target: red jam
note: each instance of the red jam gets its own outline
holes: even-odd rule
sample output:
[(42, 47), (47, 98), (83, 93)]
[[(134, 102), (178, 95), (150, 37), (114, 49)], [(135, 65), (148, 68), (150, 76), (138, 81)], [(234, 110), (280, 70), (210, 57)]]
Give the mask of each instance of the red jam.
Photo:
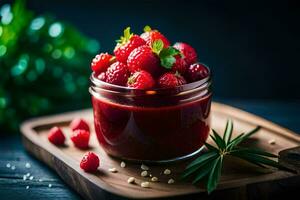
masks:
[[(208, 86), (199, 86), (186, 90), (174, 93), (174, 91), (162, 94), (150, 93), (140, 95), (139, 93), (130, 92), (126, 88), (126, 94), (122, 91), (115, 92), (107, 83), (101, 86), (97, 85), (94, 80), (95, 85), (90, 88), (94, 113), (94, 121), (97, 137), (103, 149), (110, 155), (125, 159), (142, 160), (159, 161), (179, 158), (193, 153), (200, 149), (208, 137), (210, 126), (210, 118), (209, 118), (211, 102), (210, 79), (203, 83)], [(93, 75), (91, 78), (93, 84)]]

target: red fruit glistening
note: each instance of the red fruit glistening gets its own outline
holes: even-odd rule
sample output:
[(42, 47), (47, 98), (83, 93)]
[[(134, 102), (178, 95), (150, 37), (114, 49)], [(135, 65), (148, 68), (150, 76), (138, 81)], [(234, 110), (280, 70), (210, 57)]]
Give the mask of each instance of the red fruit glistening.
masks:
[(107, 53), (101, 53), (97, 55), (96, 55), (94, 59), (92, 60), (91, 67), (93, 71), (97, 74), (102, 73), (100, 72), (105, 72), (110, 65), (113, 59), (113, 56)]
[(197, 60), (197, 54), (194, 48), (187, 44), (186, 43), (178, 42), (173, 45), (173, 47), (179, 50), (184, 56), (184, 58), (187, 64), (190, 65), (196, 62)]
[(117, 85), (124, 86), (126, 85), (129, 75), (128, 67), (124, 64), (120, 62), (115, 62), (107, 69), (106, 76), (106, 82)]
[(130, 54), (127, 61), (128, 67), (129, 70), (133, 73), (140, 70), (144, 70), (148, 72), (154, 76), (158, 75), (161, 70), (160, 63), (160, 61), (157, 55), (153, 53), (151, 47), (147, 45), (143, 45), (133, 50)]
[(141, 37), (137, 35), (132, 35), (134, 34), (130, 33), (130, 27), (129, 27), (124, 30), (124, 36), (121, 36), (121, 38), (118, 42), (114, 50), (114, 53), (118, 61), (126, 64), (129, 54), (136, 48), (142, 45), (146, 44), (146, 43)]
[(183, 59), (180, 55), (176, 55), (175, 58), (176, 60), (171, 69), (175, 74), (176, 72), (176, 71), (180, 73), (181, 74), (185, 74), (186, 71), (188, 66), (184, 58)]
[(190, 65), (187, 71), (187, 77), (190, 82), (192, 82), (200, 80), (207, 77), (209, 75), (209, 71), (207, 67), (203, 64), (199, 63), (195, 63), (195, 64)]
[(127, 86), (131, 88), (142, 89), (150, 89), (154, 87), (155, 83), (155, 81), (151, 75), (151, 74), (146, 71), (143, 70), (135, 72), (132, 76), (131, 75), (128, 79)]
[(160, 40), (158, 39), (162, 40), (163, 44), (164, 44), (164, 48), (168, 47), (169, 45), (170, 47), (170, 43), (166, 37), (158, 31), (156, 30), (150, 30), (152, 29), (148, 26), (147, 25), (144, 29), (145, 32), (141, 34), (141, 38), (143, 38), (146, 42), (147, 45), (152, 46), (152, 45), (155, 40)]
[(80, 118), (75, 118), (75, 120), (74, 118), (70, 124), (70, 127), (72, 131), (79, 130), (77, 129), (83, 130), (90, 131), (90, 129), (88, 123), (84, 120)]
[(89, 132), (85, 130), (75, 130), (72, 135), (71, 138), (72, 141), (77, 148), (83, 149), (87, 149), (89, 146), (90, 132)]
[(62, 131), (59, 127), (55, 126), (56, 127), (51, 128), (48, 135), (48, 140), (52, 143), (56, 145), (63, 145), (65, 141), (65, 137)]
[(169, 72), (164, 74), (159, 78), (158, 83), (161, 88), (170, 88), (178, 86), (185, 84), (186, 84), (186, 80), (178, 73), (173, 73)]
[(106, 73), (105, 72), (101, 72), (98, 76), (97, 78), (100, 80), (105, 82), (106, 80)]
[(82, 159), (80, 164), (80, 168), (87, 172), (96, 172), (99, 166), (100, 162), (98, 157), (95, 153), (91, 152), (88, 152), (88, 153), (84, 155), (83, 159)]

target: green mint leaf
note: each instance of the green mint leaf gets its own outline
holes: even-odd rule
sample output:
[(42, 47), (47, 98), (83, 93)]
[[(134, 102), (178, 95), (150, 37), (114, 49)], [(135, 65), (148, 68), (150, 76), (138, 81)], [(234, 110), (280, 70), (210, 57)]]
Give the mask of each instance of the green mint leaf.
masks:
[(152, 44), (152, 51), (158, 55), (160, 54), (160, 53), (163, 49), (164, 44), (162, 40), (160, 38), (159, 40), (155, 40)]
[(171, 69), (173, 65), (176, 61), (176, 59), (172, 56), (165, 56), (167, 57), (161, 58), (161, 65), (167, 69)]
[(143, 32), (150, 32), (151, 31), (151, 27), (147, 25), (146, 25), (143, 30), (145, 31)]

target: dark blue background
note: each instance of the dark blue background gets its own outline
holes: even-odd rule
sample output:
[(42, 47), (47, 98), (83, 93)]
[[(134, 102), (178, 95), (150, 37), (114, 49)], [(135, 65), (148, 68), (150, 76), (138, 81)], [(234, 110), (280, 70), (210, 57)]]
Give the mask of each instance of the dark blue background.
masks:
[(115, 45), (115, 41), (120, 35), (124, 27), (131, 26), (133, 31), (138, 33), (142, 31), (143, 26), (147, 24), (158, 29), (168, 37), (172, 42), (183, 41), (192, 44), (197, 50), (200, 60), (210, 66), (214, 73), (215, 98), (253, 98), (300, 99), (299, 65), (300, 45), (300, 30), (299, 26), (300, 16), (300, 10), (295, 1), (219, 1), (215, 0), (199, 1), (172, 1), (144, 0), (118, 1), (114, 0), (104, 1), (91, 0), (87, 1), (35, 0), (28, 0), (28, 7), (39, 13), (49, 12), (55, 14), (58, 19), (66, 20), (73, 24), (86, 34), (99, 40), (102, 46), (101, 50), (111, 52)]

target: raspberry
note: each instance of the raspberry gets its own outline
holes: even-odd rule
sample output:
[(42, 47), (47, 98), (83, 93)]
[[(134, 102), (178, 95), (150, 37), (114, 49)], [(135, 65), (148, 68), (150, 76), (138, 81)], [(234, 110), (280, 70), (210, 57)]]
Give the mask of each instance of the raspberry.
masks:
[(186, 61), (187, 65), (190, 65), (196, 62), (197, 60), (197, 54), (194, 48), (187, 44), (186, 43), (178, 42), (173, 45), (173, 47), (179, 50), (184, 56), (184, 60)]
[(89, 132), (85, 130), (75, 130), (72, 135), (71, 138), (72, 141), (77, 148), (83, 149), (87, 149), (89, 146), (90, 132)]
[(150, 47), (147, 45), (143, 45), (133, 50), (130, 54), (127, 61), (128, 67), (129, 70), (133, 73), (140, 70), (144, 70), (155, 76), (159, 74), (161, 70), (160, 63), (159, 59), (156, 54), (153, 53), (151, 47)]
[(99, 166), (100, 161), (99, 160), (98, 156), (94, 153), (92, 152), (88, 152), (87, 155), (86, 153), (80, 163), (80, 168), (82, 169), (86, 172), (96, 172)]
[(179, 72), (181, 74), (185, 74), (186, 71), (188, 66), (186, 62), (180, 55), (176, 55), (175, 58), (176, 60), (171, 69), (174, 73)]
[(65, 141), (65, 137), (62, 131), (59, 127), (55, 126), (56, 127), (51, 128), (48, 135), (48, 140), (55, 145), (59, 145), (59, 146), (63, 145)]
[(141, 34), (141, 38), (143, 38), (146, 42), (147, 45), (152, 46), (152, 44), (155, 40), (159, 40), (159, 39), (163, 41), (164, 46), (162, 47), (166, 48), (171, 45), (170, 44), (170, 43), (166, 37), (158, 31), (156, 30), (149, 30)]
[(83, 130), (90, 131), (90, 129), (88, 123), (84, 120), (80, 118), (75, 118), (75, 120), (74, 118), (70, 124), (70, 127), (72, 131), (79, 130), (77, 129)]
[(207, 67), (203, 64), (199, 63), (195, 63), (195, 64), (190, 65), (187, 71), (187, 77), (190, 82), (192, 82), (200, 80), (207, 77), (209, 75), (209, 71)]
[(140, 36), (136, 35), (132, 35), (128, 40), (127, 42), (123, 43), (118, 43), (116, 47), (115, 48), (114, 53), (118, 61), (126, 64), (127, 60), (127, 59), (129, 55), (132, 51), (133, 50), (138, 47), (142, 45), (145, 45), (146, 43)]
[(131, 88), (142, 89), (150, 89), (154, 87), (155, 83), (154, 79), (153, 78), (150, 73), (146, 72), (148, 71), (141, 70), (136, 72), (131, 76), (129, 78), (127, 84), (127, 86)]
[(186, 84), (186, 80), (178, 73), (173, 73), (169, 72), (164, 74), (159, 78), (158, 83), (161, 88), (170, 88), (178, 86), (185, 84)]
[(106, 76), (106, 82), (117, 85), (124, 86), (126, 85), (129, 75), (128, 67), (124, 64), (120, 62), (115, 62), (107, 69)]
[(91, 67), (93, 71), (97, 74), (98, 74), (107, 70), (107, 69), (110, 65), (113, 59), (113, 56), (107, 53), (101, 53), (97, 55), (96, 55), (94, 59), (92, 60)]

